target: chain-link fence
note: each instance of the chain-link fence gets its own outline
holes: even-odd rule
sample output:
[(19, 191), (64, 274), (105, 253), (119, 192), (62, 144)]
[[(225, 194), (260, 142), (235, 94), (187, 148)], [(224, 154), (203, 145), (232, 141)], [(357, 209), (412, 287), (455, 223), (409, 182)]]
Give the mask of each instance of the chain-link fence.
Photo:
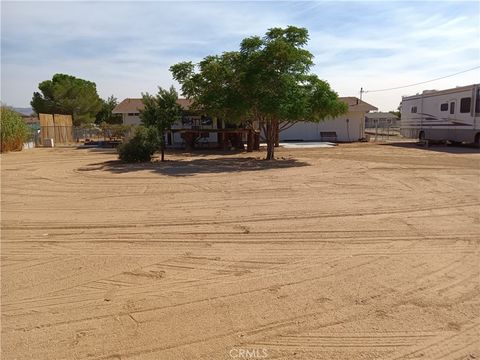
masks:
[(72, 132), (73, 130), (73, 137), (76, 143), (84, 143), (94, 141), (100, 141), (105, 140), (105, 135), (103, 131), (101, 129), (97, 128), (96, 128), (73, 127)]
[(44, 146), (46, 141), (49, 142), (49, 139), (53, 139), (55, 145), (59, 144), (64, 145), (94, 144), (99, 142), (112, 141), (119, 142), (132, 135), (134, 130), (132, 127), (121, 125), (111, 125), (105, 128), (93, 127), (69, 126), (60, 126), (55, 125), (51, 126), (42, 126), (32, 132), (32, 140), (38, 146)]
[(370, 140), (377, 141), (385, 141), (394, 140), (400, 137), (400, 124), (398, 119), (366, 119), (365, 124), (365, 134), (369, 136)]

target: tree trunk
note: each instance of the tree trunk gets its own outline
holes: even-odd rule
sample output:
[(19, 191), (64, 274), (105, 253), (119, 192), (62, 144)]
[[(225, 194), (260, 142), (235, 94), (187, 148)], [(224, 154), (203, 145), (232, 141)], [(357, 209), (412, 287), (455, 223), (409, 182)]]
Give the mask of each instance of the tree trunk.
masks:
[(275, 129), (275, 125), (272, 121), (268, 121), (267, 124), (266, 138), (267, 144), (267, 155), (266, 160), (274, 160), (275, 139), (275, 133), (276, 133)]
[[(218, 148), (223, 149), (224, 147), (224, 143), (223, 145), (224, 139), (224, 135), (222, 132), (218, 132), (217, 135), (217, 142)], [(217, 129), (223, 129), (223, 120), (217, 118)]]
[(275, 121), (275, 127), (274, 125), (275, 135), (275, 147), (279, 147), (279, 139), (280, 129), (280, 125), (278, 121)]
[(165, 143), (165, 133), (162, 131), (160, 131), (160, 145), (161, 155), (161, 159), (162, 163), (164, 161)]
[(253, 139), (254, 139), (253, 144), (253, 149), (257, 151), (260, 150), (260, 133), (258, 132), (254, 132)]
[(247, 152), (251, 152), (253, 151), (254, 143), (254, 137), (253, 130), (251, 129), (249, 129), (247, 136)]

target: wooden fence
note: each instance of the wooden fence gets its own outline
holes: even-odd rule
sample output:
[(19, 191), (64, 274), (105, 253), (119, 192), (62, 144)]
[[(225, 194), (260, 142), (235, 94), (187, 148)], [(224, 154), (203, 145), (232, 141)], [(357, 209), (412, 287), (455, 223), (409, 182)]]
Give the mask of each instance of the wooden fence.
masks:
[(45, 140), (50, 138), (53, 139), (55, 144), (68, 144), (74, 142), (73, 135), (73, 128), (72, 117), (71, 115), (51, 114), (39, 114), (40, 128), (40, 134), (41, 144), (43, 144)]

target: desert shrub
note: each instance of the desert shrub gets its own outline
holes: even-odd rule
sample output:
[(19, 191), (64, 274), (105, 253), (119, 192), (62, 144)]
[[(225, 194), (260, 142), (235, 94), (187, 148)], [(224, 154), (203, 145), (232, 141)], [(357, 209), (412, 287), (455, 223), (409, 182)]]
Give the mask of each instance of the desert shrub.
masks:
[(2, 106), (0, 116), (1, 148), (1, 152), (14, 151), (18, 151), (22, 149), (24, 142), (28, 139), (30, 132), (29, 128), (25, 123), (20, 115), (14, 111), (6, 107)]
[(136, 130), (135, 135), (127, 142), (119, 145), (117, 149), (120, 159), (126, 162), (143, 162), (150, 161), (154, 153), (158, 148), (158, 139), (156, 131), (154, 128), (149, 128), (140, 126)]

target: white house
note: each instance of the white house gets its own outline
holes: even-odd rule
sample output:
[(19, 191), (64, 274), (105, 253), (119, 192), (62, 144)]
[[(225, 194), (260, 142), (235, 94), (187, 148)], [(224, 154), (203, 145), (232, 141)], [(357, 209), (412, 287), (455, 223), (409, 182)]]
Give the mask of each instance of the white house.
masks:
[(332, 140), (332, 137), (335, 137), (337, 141), (344, 142), (357, 141), (365, 137), (364, 131), (365, 129), (365, 116), (370, 111), (377, 110), (377, 108), (355, 97), (339, 97), (341, 101), (346, 102), (349, 106), (348, 112), (344, 115), (328, 119), (319, 123), (305, 122), (300, 122), (295, 124), (289, 128), (284, 130), (280, 134), (280, 141), (313, 141)]
[[(312, 141), (333, 140), (342, 142), (357, 141), (365, 137), (365, 116), (370, 111), (377, 110), (377, 108), (355, 97), (340, 97), (340, 100), (346, 102), (349, 106), (349, 111), (344, 115), (323, 121), (319, 123), (303, 122), (299, 122), (284, 130), (280, 134), (280, 141)], [(204, 129), (218, 129), (217, 120), (207, 117), (198, 115), (198, 113), (190, 112), (191, 101), (187, 99), (178, 99), (178, 103), (182, 108), (184, 113), (181, 120), (174, 124), (173, 129), (191, 128)], [(113, 114), (122, 114), (123, 124), (139, 125), (141, 121), (138, 113), (145, 108), (141, 98), (128, 98), (119, 103), (113, 110)], [(173, 131), (173, 134), (169, 135), (168, 141), (169, 145), (177, 146), (181, 146), (184, 142), (179, 132)], [(205, 132), (205, 137), (204, 141), (214, 143), (218, 141), (217, 133), (213, 132)]]
[[(217, 128), (217, 120), (209, 117), (202, 116), (195, 112), (190, 112), (190, 108), (192, 101), (187, 99), (178, 99), (177, 102), (181, 107), (183, 111), (183, 115), (172, 127), (172, 129), (195, 128), (207, 130)], [(144, 109), (144, 105), (141, 98), (126, 98), (113, 109), (112, 113), (122, 115), (122, 120), (124, 125), (141, 125), (140, 111)], [(167, 135), (168, 145), (175, 146), (180, 146), (184, 143), (180, 133), (174, 131)], [(202, 142), (217, 143), (217, 134), (213, 132), (205, 132)]]
[[(139, 115), (140, 111), (144, 109), (144, 105), (141, 98), (126, 98), (115, 107), (112, 112), (114, 114), (122, 114), (123, 125), (140, 125), (141, 121)], [(183, 110), (188, 112), (190, 108), (192, 102), (187, 99), (178, 99), (177, 102)]]

